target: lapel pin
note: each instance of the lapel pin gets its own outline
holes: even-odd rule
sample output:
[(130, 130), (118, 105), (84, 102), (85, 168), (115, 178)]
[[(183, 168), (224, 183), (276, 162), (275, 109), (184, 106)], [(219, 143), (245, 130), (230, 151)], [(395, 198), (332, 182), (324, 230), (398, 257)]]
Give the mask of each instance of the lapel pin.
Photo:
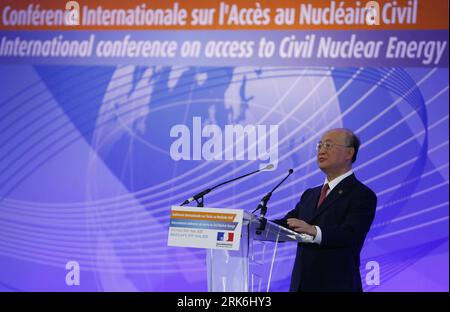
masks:
[(338, 194), (342, 194), (343, 192), (343, 190), (339, 190)]

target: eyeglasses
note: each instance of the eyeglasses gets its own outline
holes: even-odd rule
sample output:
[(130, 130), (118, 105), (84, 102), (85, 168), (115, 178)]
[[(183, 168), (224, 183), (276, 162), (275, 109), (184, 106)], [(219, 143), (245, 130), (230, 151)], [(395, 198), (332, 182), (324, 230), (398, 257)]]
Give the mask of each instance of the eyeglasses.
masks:
[(334, 146), (340, 146), (349, 148), (353, 146), (351, 146), (343, 145), (331, 143), (328, 142), (324, 143), (319, 142), (316, 146), (316, 150), (319, 151), (323, 148), (328, 151), (329, 150)]

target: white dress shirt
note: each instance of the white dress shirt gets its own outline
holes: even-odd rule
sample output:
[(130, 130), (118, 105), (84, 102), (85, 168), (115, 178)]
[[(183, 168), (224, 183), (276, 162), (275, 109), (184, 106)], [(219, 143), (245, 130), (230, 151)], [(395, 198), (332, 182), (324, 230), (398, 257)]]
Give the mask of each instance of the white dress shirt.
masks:
[[(328, 184), (329, 188), (326, 195), (328, 196), (331, 191), (343, 180), (352, 174), (353, 174), (353, 172), (350, 168), (350, 170), (343, 174), (330, 181), (329, 182), (327, 177), (323, 185)], [(319, 226), (314, 225), (317, 231), (317, 233), (312, 242), (315, 243), (320, 244), (322, 240), (322, 234), (321, 230)]]

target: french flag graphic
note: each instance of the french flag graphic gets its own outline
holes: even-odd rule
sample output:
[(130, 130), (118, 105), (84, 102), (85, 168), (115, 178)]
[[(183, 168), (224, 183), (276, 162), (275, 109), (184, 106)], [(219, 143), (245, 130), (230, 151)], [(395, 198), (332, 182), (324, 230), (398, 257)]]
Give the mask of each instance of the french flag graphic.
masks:
[(222, 241), (233, 242), (234, 238), (234, 233), (232, 232), (226, 232), (228, 233), (222, 232), (218, 232), (217, 235), (217, 241)]

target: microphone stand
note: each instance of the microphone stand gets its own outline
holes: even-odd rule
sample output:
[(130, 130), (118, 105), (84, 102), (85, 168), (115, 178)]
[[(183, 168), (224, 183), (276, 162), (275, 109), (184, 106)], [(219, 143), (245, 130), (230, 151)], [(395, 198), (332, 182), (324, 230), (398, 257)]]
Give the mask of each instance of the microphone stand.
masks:
[(214, 187), (206, 189), (190, 198), (184, 201), (180, 206), (183, 206), (193, 201), (194, 199), (197, 203), (197, 207), (204, 207), (204, 195), (208, 194), (209, 193), (213, 190), (221, 186), (235, 181), (251, 175), (264, 170), (269, 170), (273, 168), (273, 164), (268, 164), (265, 168), (256, 170), (247, 174), (226, 181), (214, 186)]
[(267, 223), (267, 218), (266, 220), (265, 215), (267, 212), (267, 204), (271, 197), (273, 192), (293, 173), (293, 169), (289, 169), (289, 172), (287, 176), (279, 183), (269, 192), (263, 197), (256, 209), (252, 211), (252, 214), (259, 210), (261, 210), (260, 216), (260, 220), (261, 222), (259, 228), (258, 228), (256, 233), (259, 234), (264, 230)]

